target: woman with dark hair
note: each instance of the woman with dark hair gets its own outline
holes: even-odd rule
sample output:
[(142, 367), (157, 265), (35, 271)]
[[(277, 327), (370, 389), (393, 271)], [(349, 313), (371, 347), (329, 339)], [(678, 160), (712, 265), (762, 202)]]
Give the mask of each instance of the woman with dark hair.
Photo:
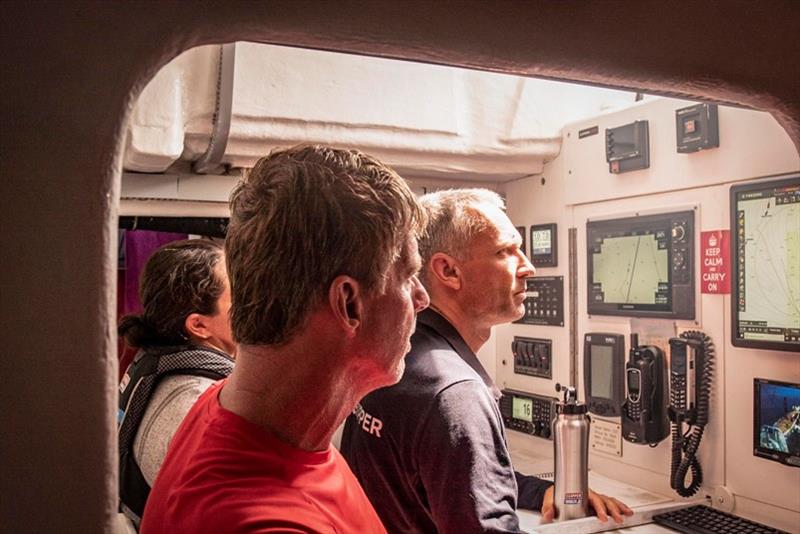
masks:
[(140, 295), (144, 310), (141, 314), (124, 316), (118, 327), (119, 334), (129, 346), (139, 350), (120, 383), (120, 399), (118, 415), (118, 432), (120, 463), (120, 509), (138, 525), (147, 497), (166, 453), (169, 443), (183, 418), (197, 399), (213, 382), (231, 373), (236, 345), (232, 338), (229, 316), (231, 298), (222, 245), (210, 240), (193, 239), (170, 243), (156, 250), (146, 264), (141, 277)]

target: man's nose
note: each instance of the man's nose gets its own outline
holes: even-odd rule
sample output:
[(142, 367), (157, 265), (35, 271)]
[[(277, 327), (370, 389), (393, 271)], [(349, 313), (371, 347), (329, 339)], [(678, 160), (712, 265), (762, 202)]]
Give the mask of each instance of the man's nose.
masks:
[(415, 283), (414, 296), (414, 304), (416, 312), (420, 312), (429, 306), (430, 302), (429, 296), (426, 290), (417, 277), (415, 275), (414, 279)]
[(524, 278), (531, 277), (535, 276), (535, 268), (525, 254), (519, 252), (522, 258), (522, 262), (518, 270), (518, 276)]

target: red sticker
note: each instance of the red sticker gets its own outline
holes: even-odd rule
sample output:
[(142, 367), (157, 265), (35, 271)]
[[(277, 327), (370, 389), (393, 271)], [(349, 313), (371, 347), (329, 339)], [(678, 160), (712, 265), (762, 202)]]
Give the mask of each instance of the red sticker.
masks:
[(708, 294), (730, 294), (730, 251), (729, 230), (701, 231), (701, 248), (700, 252), (701, 266), (701, 293)]

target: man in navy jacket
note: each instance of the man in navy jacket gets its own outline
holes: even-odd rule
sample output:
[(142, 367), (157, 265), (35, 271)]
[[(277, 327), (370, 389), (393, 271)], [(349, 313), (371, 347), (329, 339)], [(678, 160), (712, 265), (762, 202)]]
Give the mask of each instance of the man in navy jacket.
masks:
[[(421, 200), (430, 217), (428, 231), (418, 244), (423, 264), (421, 279), (429, 294), (431, 307), (419, 314), (404, 375), (398, 384), (370, 393), (347, 420), (342, 439), (342, 451), (389, 532), (519, 532), (519, 521), (515, 511), (518, 507), (541, 511), (545, 521), (553, 519), (554, 511), (552, 483), (534, 477), (521, 475), (513, 470), (497, 401), (500, 393), (474, 353), (490, 338), (492, 326), (513, 321), (524, 315), (525, 279), (534, 275), (534, 268), (520, 249), (521, 237), (504, 212), (503, 200), (492, 191), (477, 189), (443, 191), (423, 196)], [(633, 513), (625, 505), (612, 498), (590, 492), (590, 501), (602, 521), (610, 514), (620, 523), (623, 514)]]

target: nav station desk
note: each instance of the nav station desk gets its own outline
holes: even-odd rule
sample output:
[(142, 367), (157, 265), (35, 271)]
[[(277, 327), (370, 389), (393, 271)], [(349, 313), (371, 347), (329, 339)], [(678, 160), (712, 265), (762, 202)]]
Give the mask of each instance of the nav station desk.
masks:
[[(617, 525), (611, 518), (605, 523), (600, 522), (595, 516), (561, 523), (540, 524), (541, 514), (527, 510), (517, 510), (522, 531), (541, 533), (587, 534), (597, 532), (619, 532), (625, 534), (644, 534), (675, 533), (651, 522), (652, 515), (704, 501), (674, 501), (669, 497), (653, 493), (646, 490), (616, 481), (590, 471), (589, 476), (589, 486), (594, 491), (617, 498), (633, 509), (635, 515), (627, 517), (622, 525)], [(508, 432), (509, 446), (514, 468), (521, 473), (535, 475), (541, 478), (552, 480), (553, 458), (535, 455), (522, 447), (524, 441), (517, 441), (514, 431)]]

